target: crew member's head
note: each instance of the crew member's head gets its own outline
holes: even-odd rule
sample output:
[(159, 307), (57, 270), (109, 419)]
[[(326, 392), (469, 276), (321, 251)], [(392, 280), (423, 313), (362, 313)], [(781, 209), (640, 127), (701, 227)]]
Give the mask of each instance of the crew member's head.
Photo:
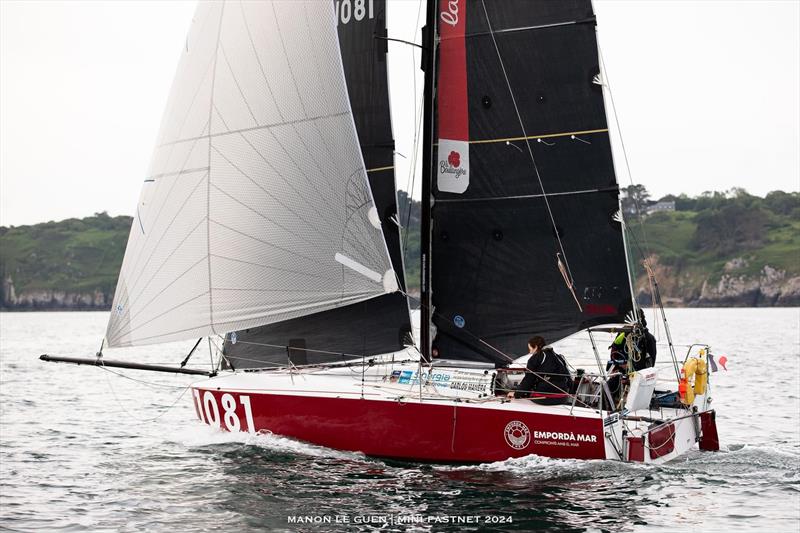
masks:
[(544, 338), (540, 336), (535, 336), (530, 338), (528, 342), (529, 353), (536, 353), (540, 351), (546, 344)]

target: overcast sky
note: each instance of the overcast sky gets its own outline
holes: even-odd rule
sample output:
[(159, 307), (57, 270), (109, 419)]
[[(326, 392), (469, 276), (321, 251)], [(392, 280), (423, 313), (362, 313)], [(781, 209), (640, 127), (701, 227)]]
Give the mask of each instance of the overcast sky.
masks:
[[(142, 1), (37, 2), (0, 0), (0, 225), (17, 225), (82, 216), (105, 210), (114, 215), (133, 213), (174, 72), (194, 9), (194, 2)], [(775, 189), (798, 191), (800, 180), (800, 1), (621, 1), (595, 1), (600, 41), (635, 182), (645, 184), (655, 197), (670, 193), (698, 194), (706, 190), (724, 190), (736, 186), (760, 195)], [(413, 151), (414, 86), (412, 48), (392, 43), (390, 60), (395, 134), (397, 149), (398, 185), (408, 189), (408, 163)], [(389, 36), (414, 39), (418, 0), (390, 0)], [(630, 182), (623, 168), (618, 168), (618, 179), (623, 186)]]

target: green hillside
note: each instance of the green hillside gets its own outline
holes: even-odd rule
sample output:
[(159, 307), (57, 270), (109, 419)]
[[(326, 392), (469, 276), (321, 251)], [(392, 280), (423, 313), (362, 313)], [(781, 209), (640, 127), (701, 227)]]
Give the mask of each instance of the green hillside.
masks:
[(687, 296), (674, 293), (698, 288), (704, 280), (714, 283), (724, 275), (748, 278), (758, 277), (766, 266), (785, 272), (788, 277), (800, 275), (800, 193), (771, 192), (764, 198), (753, 196), (741, 189), (733, 189), (725, 193), (710, 192), (695, 198), (669, 196), (661, 200), (675, 201), (675, 212), (660, 212), (641, 218), (633, 216), (630, 225), (634, 238), (634, 248), (638, 257), (651, 254), (657, 256), (657, 262), (671, 273), (666, 281), (671, 290), (669, 296)]
[(0, 273), (3, 279), (11, 278), (17, 294), (27, 291), (48, 290), (58, 290), (68, 292), (89, 292), (98, 290), (110, 295), (114, 291), (132, 219), (126, 216), (111, 217), (104, 213), (98, 213), (91, 217), (43, 223), (30, 226), (0, 227)]
[[(697, 298), (704, 283), (715, 283), (724, 276), (758, 280), (766, 265), (780, 272), (785, 279), (800, 276), (800, 193), (773, 192), (762, 198), (750, 195), (741, 189), (708, 193), (692, 198), (685, 196), (668, 196), (660, 200), (674, 202), (675, 211), (660, 212), (641, 217), (632, 213), (636, 202), (641, 206), (652, 205), (643, 186), (632, 186), (624, 190), (623, 208), (628, 212), (632, 254), (638, 265), (638, 288), (644, 290), (648, 286), (641, 263), (642, 256), (650, 255), (664, 298), (675, 298), (675, 303), (688, 303)], [(66, 293), (104, 293), (106, 303), (113, 294), (131, 223), (131, 217), (111, 217), (103, 212), (90, 217), (16, 227), (0, 227), (0, 274), (5, 282), (0, 285), (0, 303), (8, 305), (9, 279), (17, 296), (38, 291), (60, 291)], [(410, 202), (405, 192), (400, 190), (398, 198), (400, 220), (405, 229), (403, 243), (407, 278), (410, 292), (418, 291), (420, 266), (419, 202)]]

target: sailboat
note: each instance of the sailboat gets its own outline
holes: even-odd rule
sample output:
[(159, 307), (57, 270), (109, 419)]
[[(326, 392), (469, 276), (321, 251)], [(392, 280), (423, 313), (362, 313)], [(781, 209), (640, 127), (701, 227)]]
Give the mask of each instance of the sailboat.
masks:
[[(228, 431), (267, 432), (333, 448), (400, 460), (463, 463), (497, 461), (533, 454), (550, 457), (661, 463), (696, 449), (718, 450), (718, 438), (705, 370), (712, 354), (703, 346), (685, 355), (696, 372), (694, 384), (686, 380), (670, 340), (670, 365), (633, 370), (645, 329), (632, 289), (628, 239), (613, 162), (596, 35), (596, 20), (590, 1), (446, 0), (428, 1), (422, 43), (393, 44), (420, 47), (425, 80), (422, 145), (421, 292), (418, 299), (408, 293), (401, 242), (404, 229), (398, 214), (386, 63), (389, 43), (385, 0), (277, 1), (199, 3), (181, 58), (133, 222), (103, 345), (111, 348), (197, 340), (179, 368), (97, 358), (41, 357), (46, 360), (206, 375), (191, 386), (195, 413), (203, 423)], [(515, 359), (534, 334), (553, 342), (578, 333), (587, 335), (597, 370), (571, 372), (557, 403), (508, 396), (528, 370)], [(595, 339), (605, 334), (624, 341), (631, 364), (624, 373), (606, 369), (607, 355)], [(216, 341), (218, 367), (211, 372), (188, 368), (187, 362), (204, 337)], [(414, 335), (409, 302), (419, 304), (419, 335)], [(615, 377), (626, 383), (620, 395), (612, 394), (608, 385)]]

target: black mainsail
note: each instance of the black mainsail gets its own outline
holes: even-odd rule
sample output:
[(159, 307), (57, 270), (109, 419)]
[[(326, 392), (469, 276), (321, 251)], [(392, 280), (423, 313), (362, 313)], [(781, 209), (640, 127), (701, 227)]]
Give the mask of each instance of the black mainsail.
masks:
[[(350, 3), (335, 2), (340, 48), (349, 97), (370, 187), (393, 268), (401, 288), (405, 289), (399, 229), (397, 221), (397, 204), (394, 174), (394, 142), (391, 125), (386, 58), (386, 41), (378, 38), (386, 35), (386, 0), (371, 0), (363, 5), (364, 9), (354, 10)], [(400, 350), (410, 339), (411, 326), (406, 296), (401, 292), (394, 292), (355, 304), (282, 322), (239, 331), (225, 340), (225, 356), (234, 368), (251, 368), (273, 365), (321, 363)]]
[(621, 223), (615, 219), (619, 203), (604, 104), (593, 13), (590, 0), (549, 1), (507, 0), (498, 3), (480, 0), (440, 1), (437, 9), (438, 47), (434, 120), (436, 147), (431, 161), (432, 229), (423, 236), (423, 247), (431, 245), (431, 319), (437, 330), (433, 345), (447, 359), (488, 360), (501, 364), (526, 351), (526, 339), (537, 334), (552, 342), (593, 325), (623, 321), (632, 304)]

